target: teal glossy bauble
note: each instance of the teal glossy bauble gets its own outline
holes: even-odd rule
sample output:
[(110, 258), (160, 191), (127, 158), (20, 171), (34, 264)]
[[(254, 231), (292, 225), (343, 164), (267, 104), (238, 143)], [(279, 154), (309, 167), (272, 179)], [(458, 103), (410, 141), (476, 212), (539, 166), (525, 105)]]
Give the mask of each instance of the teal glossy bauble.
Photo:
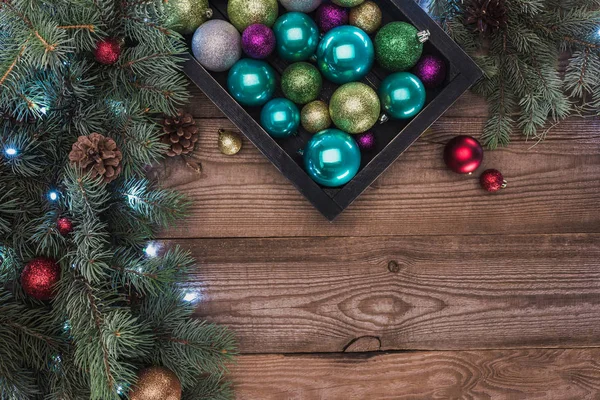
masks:
[(387, 115), (393, 118), (400, 119), (406, 119), (411, 118), (418, 114), (424, 106), (426, 98), (426, 93), (424, 85), (417, 76), (407, 72), (399, 72), (390, 75), (384, 79), (379, 88), (378, 92), (382, 108)]
[(319, 42), (319, 31), (315, 22), (306, 14), (298, 12), (290, 12), (281, 16), (277, 19), (273, 28), (276, 38), (278, 55), (282, 58), (289, 61), (301, 61), (309, 59), (314, 53)]
[(272, 97), (276, 87), (276, 81), (275, 72), (271, 66), (263, 61), (251, 59), (242, 59), (235, 63), (229, 72), (227, 83), (229, 93), (241, 104), (245, 106), (260, 106), (264, 104)]
[(360, 80), (371, 70), (374, 60), (374, 47), (372, 42), (368, 35), (361, 29), (353, 26), (346, 25), (337, 27), (327, 32), (319, 44), (317, 51), (317, 64), (325, 78), (337, 84), (341, 84)]
[(318, 133), (312, 137), (306, 146), (303, 156), (306, 171), (313, 180), (322, 186), (335, 187), (343, 185), (350, 181), (356, 174), (359, 169), (361, 161), (361, 154), (356, 142), (349, 134), (337, 129), (327, 129)]
[(278, 138), (285, 138), (290, 136), (297, 132), (300, 124), (300, 113), (296, 105), (290, 100), (283, 98), (276, 98), (269, 101), (262, 109), (260, 119), (262, 127), (273, 137)]

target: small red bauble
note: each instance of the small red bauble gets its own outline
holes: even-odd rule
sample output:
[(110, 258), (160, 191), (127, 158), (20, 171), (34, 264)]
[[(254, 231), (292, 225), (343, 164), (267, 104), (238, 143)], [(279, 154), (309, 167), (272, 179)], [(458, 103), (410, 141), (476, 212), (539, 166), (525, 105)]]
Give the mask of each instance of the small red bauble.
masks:
[(65, 217), (62, 217), (57, 220), (57, 228), (60, 234), (64, 236), (65, 236), (72, 232), (73, 230), (73, 225), (71, 220)]
[(96, 61), (102, 64), (108, 65), (112, 65), (119, 59), (121, 51), (121, 47), (119, 41), (112, 38), (108, 38), (97, 42), (96, 47), (94, 54)]
[(504, 178), (501, 172), (497, 170), (493, 169), (489, 169), (484, 171), (480, 177), (480, 183), (482, 188), (490, 192), (495, 192), (506, 187), (507, 183)]
[(28, 262), (23, 270), (21, 274), (21, 284), (26, 294), (29, 296), (39, 300), (49, 300), (53, 298), (53, 288), (60, 278), (60, 267), (54, 260), (43, 257), (38, 257)]
[(480, 165), (483, 159), (483, 149), (480, 143), (475, 138), (465, 135), (461, 135), (454, 138), (447, 143), (444, 150), (444, 160), (449, 169), (457, 173), (464, 174), (469, 174), (475, 171)]

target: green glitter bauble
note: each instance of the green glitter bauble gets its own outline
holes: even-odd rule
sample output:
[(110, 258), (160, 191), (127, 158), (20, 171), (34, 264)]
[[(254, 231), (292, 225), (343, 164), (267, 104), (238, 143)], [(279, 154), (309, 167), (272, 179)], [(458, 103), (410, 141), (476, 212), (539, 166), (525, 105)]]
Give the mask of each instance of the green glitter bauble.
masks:
[(282, 90), (286, 98), (298, 104), (306, 104), (316, 99), (321, 91), (322, 85), (322, 78), (320, 73), (316, 67), (311, 64), (304, 62), (298, 62), (287, 67), (284, 71), (281, 78), (281, 84)]
[(377, 34), (374, 41), (376, 58), (380, 66), (391, 71), (405, 71), (410, 69), (417, 63), (421, 56), (423, 49), (423, 43), (419, 40), (418, 31), (414, 26), (405, 22), (391, 22), (382, 27)]
[(250, 25), (258, 23), (271, 27), (273, 26), (278, 16), (278, 4), (277, 0), (229, 0), (227, 6), (227, 12), (230, 22), (241, 32)]
[(356, 134), (364, 132), (371, 128), (378, 120), (380, 112), (380, 103), (377, 93), (369, 86), (359, 82), (352, 82), (340, 86), (332, 95), (329, 106), (330, 115), (333, 122), (338, 128), (348, 133)]
[(363, 0), (332, 0), (332, 2), (342, 7), (354, 7), (363, 3), (365, 1)]
[(164, 24), (165, 27), (172, 29), (182, 34), (192, 34), (196, 29), (210, 18), (212, 17), (212, 11), (209, 6), (208, 0), (171, 0), (165, 2), (164, 9), (166, 17)]
[(372, 1), (366, 1), (360, 5), (351, 9), (349, 15), (349, 21), (350, 25), (356, 26), (364, 31), (368, 34), (372, 34), (380, 27), (382, 20), (382, 12), (376, 3)]
[(325, 102), (318, 100), (305, 104), (301, 111), (301, 124), (306, 131), (310, 133), (317, 133), (330, 127), (332, 122), (330, 117), (328, 105)]

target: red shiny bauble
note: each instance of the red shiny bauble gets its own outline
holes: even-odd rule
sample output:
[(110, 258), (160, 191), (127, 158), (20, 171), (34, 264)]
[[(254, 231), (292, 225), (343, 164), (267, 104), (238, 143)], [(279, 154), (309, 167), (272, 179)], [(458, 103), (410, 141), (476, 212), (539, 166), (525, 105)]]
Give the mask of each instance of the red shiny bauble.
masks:
[(480, 177), (480, 183), (482, 188), (490, 192), (495, 192), (506, 187), (507, 183), (504, 178), (501, 172), (497, 170), (493, 169), (489, 169), (484, 171)]
[(102, 64), (109, 65), (114, 64), (119, 59), (121, 51), (121, 47), (119, 41), (112, 38), (108, 38), (97, 42), (96, 47), (94, 54), (96, 61)]
[(65, 236), (72, 232), (73, 230), (73, 226), (72, 222), (69, 218), (63, 217), (62, 217), (57, 220), (57, 228), (60, 234), (64, 236)]
[(54, 260), (43, 257), (38, 257), (28, 262), (23, 270), (21, 274), (21, 284), (26, 294), (29, 296), (39, 300), (49, 300), (53, 298), (54, 294), (54, 285), (60, 280), (60, 267)]
[(480, 165), (483, 159), (483, 149), (480, 143), (475, 138), (465, 135), (461, 135), (454, 138), (447, 143), (444, 150), (444, 160), (449, 169), (457, 173), (464, 174), (469, 174), (475, 171)]

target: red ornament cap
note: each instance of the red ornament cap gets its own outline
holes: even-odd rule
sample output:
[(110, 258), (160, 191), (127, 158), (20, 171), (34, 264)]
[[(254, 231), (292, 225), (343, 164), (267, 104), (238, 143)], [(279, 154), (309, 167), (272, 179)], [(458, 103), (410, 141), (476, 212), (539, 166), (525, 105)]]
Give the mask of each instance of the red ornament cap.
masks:
[(464, 135), (460, 135), (450, 140), (446, 145), (444, 151), (444, 160), (449, 169), (457, 173), (464, 174), (469, 174), (475, 171), (480, 165), (483, 159), (483, 149), (480, 143), (473, 137)]
[(111, 65), (118, 61), (121, 51), (121, 46), (118, 40), (111, 38), (107, 38), (96, 43), (96, 48), (94, 54), (96, 61), (102, 64)]
[(54, 260), (44, 257), (38, 257), (28, 262), (23, 270), (21, 274), (21, 284), (26, 294), (31, 297), (40, 300), (49, 300), (53, 298), (54, 294), (53, 292), (54, 286), (60, 279), (60, 267)]
[(489, 192), (495, 192), (506, 187), (507, 183), (503, 176), (501, 172), (495, 169), (489, 169), (484, 171), (480, 177), (480, 183), (483, 189), (487, 190)]
[(65, 217), (62, 217), (57, 220), (57, 228), (60, 234), (64, 236), (65, 236), (72, 232), (73, 230), (73, 226), (72, 222), (69, 218)]

